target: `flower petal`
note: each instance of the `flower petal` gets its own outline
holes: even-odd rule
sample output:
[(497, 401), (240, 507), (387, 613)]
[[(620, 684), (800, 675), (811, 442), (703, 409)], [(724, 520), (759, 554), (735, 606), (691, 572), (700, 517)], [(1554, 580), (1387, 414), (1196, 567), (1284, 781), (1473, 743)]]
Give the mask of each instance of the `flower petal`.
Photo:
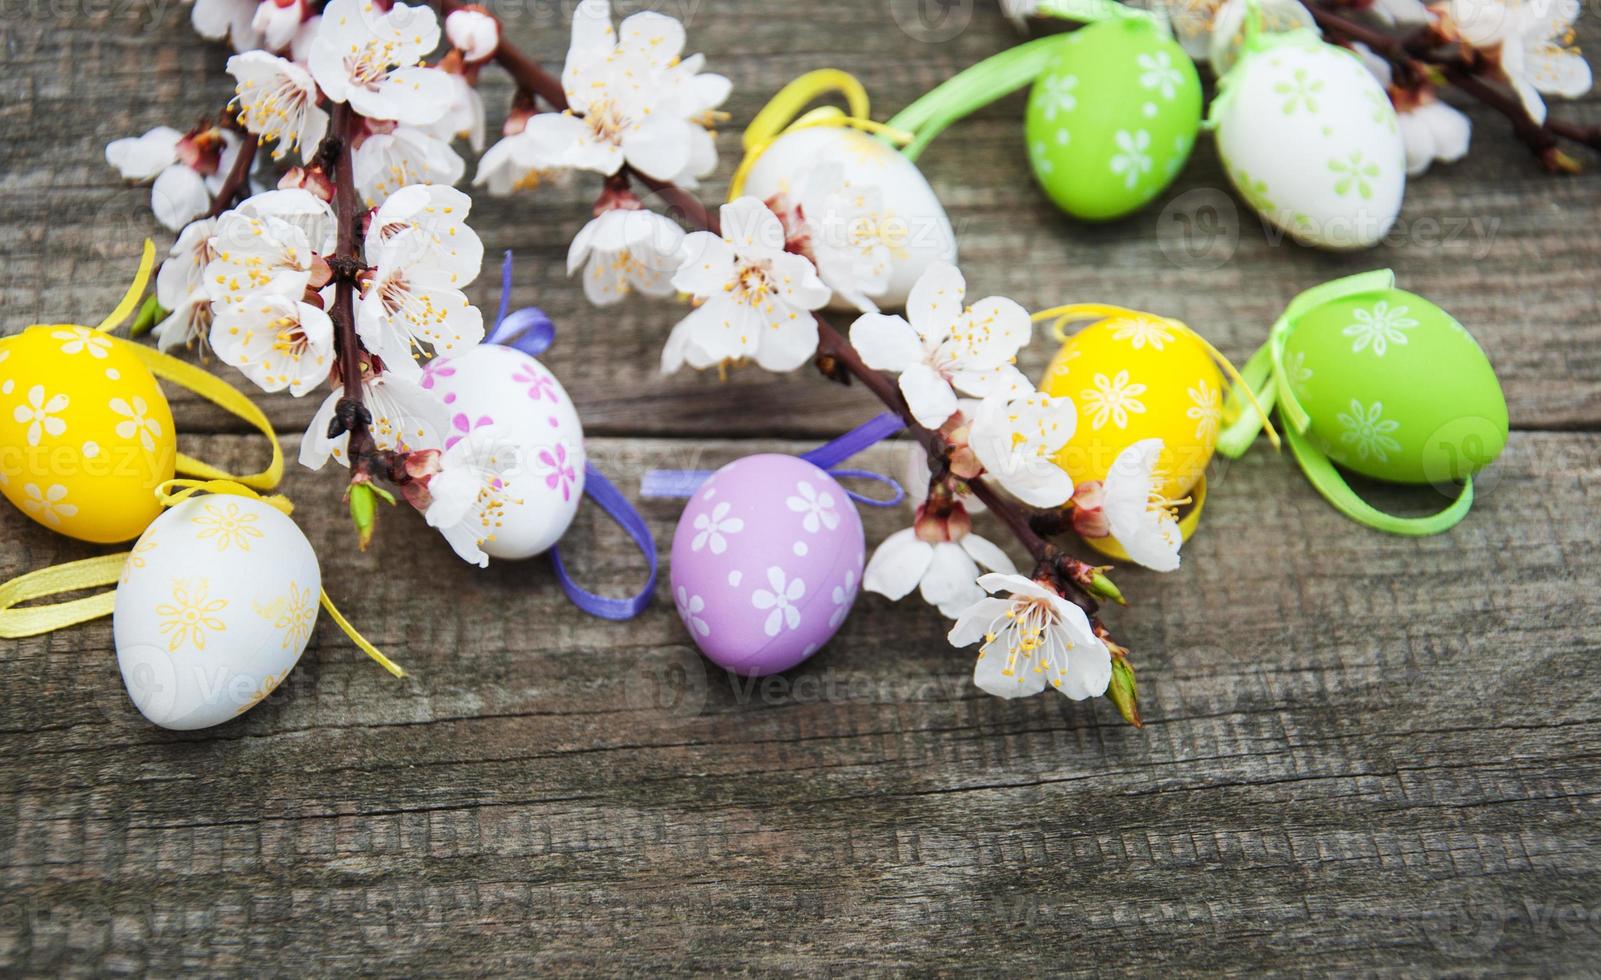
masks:
[(919, 424), (929, 429), (938, 429), (957, 410), (957, 397), (949, 384), (925, 364), (917, 363), (910, 366), (900, 374), (899, 386), (913, 415)]
[(920, 338), (908, 322), (900, 316), (877, 313), (869, 313), (858, 317), (849, 330), (849, 339), (868, 366), (880, 371), (903, 372), (922, 360), (924, 351)]

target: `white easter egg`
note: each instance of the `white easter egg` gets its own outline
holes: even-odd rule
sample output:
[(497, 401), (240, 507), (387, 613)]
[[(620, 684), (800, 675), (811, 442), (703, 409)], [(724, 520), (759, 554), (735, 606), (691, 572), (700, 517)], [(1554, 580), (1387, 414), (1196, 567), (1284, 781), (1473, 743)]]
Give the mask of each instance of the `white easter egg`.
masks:
[(1249, 50), (1223, 80), (1212, 114), (1221, 158), (1239, 194), (1255, 211), (1302, 243), (1333, 249), (1370, 247), (1385, 237), (1400, 211), (1405, 180), (1405, 152), (1395, 113), (1384, 89), (1352, 53), (1324, 43), (1308, 32), (1293, 32), (1258, 50)]
[(896, 149), (859, 131), (843, 127), (823, 126), (793, 130), (778, 137), (751, 167), (742, 193), (760, 198), (788, 219), (802, 221), (821, 277), (835, 292), (829, 308), (852, 311), (861, 305), (852, 284), (873, 282), (865, 297), (882, 309), (903, 306), (915, 280), (936, 260), (956, 263), (956, 241), (947, 214), (919, 169)]
[(189, 498), (156, 517), (134, 545), (115, 595), (113, 629), (119, 667), (131, 700), (148, 721), (167, 729), (190, 730), (213, 726), (240, 715), (268, 696), (296, 665), (311, 635), (319, 611), (320, 568), (310, 543), (292, 519), (260, 500), (227, 495), (205, 495)]
[(424, 371), (422, 385), (439, 395), (451, 415), (445, 449), (479, 426), (495, 425), (498, 438), (515, 443), (526, 477), (518, 481), (515, 496), (508, 500), (494, 535), (479, 546), (492, 558), (525, 559), (546, 551), (560, 539), (572, 522), (584, 490), (586, 458), (581, 424), (576, 410), (562, 385), (537, 359), (515, 348), (494, 344), (482, 344), (451, 358), (431, 360)]

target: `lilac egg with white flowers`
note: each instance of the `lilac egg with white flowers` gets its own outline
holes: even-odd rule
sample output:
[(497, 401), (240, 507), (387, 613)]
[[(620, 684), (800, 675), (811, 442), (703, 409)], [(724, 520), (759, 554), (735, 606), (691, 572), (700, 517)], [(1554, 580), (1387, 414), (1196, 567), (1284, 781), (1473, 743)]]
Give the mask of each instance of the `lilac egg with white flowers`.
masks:
[(778, 453), (745, 457), (719, 469), (691, 497), (676, 527), (671, 554), (670, 582), (678, 613), (698, 648), (717, 665), (746, 676), (762, 676), (786, 670), (807, 659), (835, 634), (853, 605), (860, 586), (865, 556), (865, 541), (860, 517), (846, 491), (825, 471), (803, 459)]
[(513, 347), (483, 343), (456, 356), (431, 360), (424, 370), (421, 384), (444, 402), (450, 421), (445, 450), (477, 429), (493, 425), (496, 437), (515, 444), (520, 464), (510, 494), (493, 535), (481, 543), (482, 551), (492, 558), (518, 560), (540, 554), (556, 543), (570, 526), (584, 491), (586, 458), (581, 424), (576, 410), (561, 383), (537, 359)]

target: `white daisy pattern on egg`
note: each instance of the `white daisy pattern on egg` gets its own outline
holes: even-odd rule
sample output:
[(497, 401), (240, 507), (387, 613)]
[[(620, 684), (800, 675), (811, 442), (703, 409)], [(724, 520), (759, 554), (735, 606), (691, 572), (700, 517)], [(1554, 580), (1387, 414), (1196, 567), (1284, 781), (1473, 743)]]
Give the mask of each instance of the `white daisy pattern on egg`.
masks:
[(1183, 76), (1178, 67), (1173, 63), (1170, 53), (1165, 50), (1158, 50), (1152, 53), (1139, 54), (1136, 59), (1137, 66), (1140, 70), (1139, 83), (1142, 88), (1154, 90), (1165, 101), (1173, 100), (1179, 87), (1183, 81)]
[(132, 440), (136, 437), (145, 451), (154, 451), (155, 441), (164, 434), (160, 421), (147, 417), (148, 407), (143, 398), (136, 396), (129, 401), (119, 397), (110, 400), (109, 408), (116, 414), (124, 418), (115, 425), (114, 430), (119, 437)]
[(1059, 113), (1072, 112), (1077, 106), (1077, 98), (1075, 90), (1080, 82), (1076, 75), (1053, 75), (1045, 78), (1041, 83), (1045, 97), (1044, 117), (1049, 121), (1054, 121)]
[(13, 412), (14, 422), (27, 425), (26, 438), (29, 446), (38, 446), (44, 434), (57, 438), (67, 431), (66, 422), (58, 416), (69, 407), (70, 401), (67, 395), (60, 393), (50, 395), (42, 385), (36, 384), (29, 389), (26, 396), (26, 403), (16, 406)]
[(834, 607), (829, 618), (830, 627), (836, 629), (842, 624), (852, 605), (856, 596), (858, 585), (858, 577), (854, 569), (847, 569), (845, 578), (841, 584), (835, 586), (830, 594)]
[(699, 595), (690, 595), (684, 587), (679, 586), (675, 594), (675, 602), (681, 619), (688, 628), (701, 637), (709, 636), (712, 628), (700, 614), (706, 609), (705, 599)]
[(741, 518), (728, 516), (732, 506), (726, 502), (720, 502), (709, 512), (702, 512), (695, 517), (693, 525), (696, 532), (691, 544), (692, 550), (697, 552), (705, 548), (715, 555), (723, 554), (727, 548), (727, 541), (725, 536), (739, 533), (744, 530), (744, 522)]
[(1119, 130), (1113, 135), (1118, 152), (1110, 158), (1110, 169), (1114, 175), (1122, 177), (1125, 188), (1132, 189), (1152, 170), (1152, 159), (1150, 154), (1151, 138), (1148, 130), (1140, 129), (1135, 131)]
[(1400, 429), (1400, 423), (1384, 417), (1382, 401), (1374, 401), (1371, 406), (1364, 407), (1358, 399), (1351, 399), (1349, 411), (1338, 413), (1337, 418), (1342, 428), (1340, 439), (1342, 444), (1352, 447), (1359, 459), (1364, 460), (1371, 458), (1379, 462), (1388, 462), (1389, 453), (1400, 450), (1401, 444), (1391, 436)]
[(1390, 345), (1406, 345), (1408, 341), (1406, 331), (1416, 327), (1418, 323), (1417, 319), (1407, 316), (1409, 308), (1403, 305), (1391, 306), (1387, 300), (1380, 300), (1370, 309), (1358, 308), (1352, 312), (1354, 321), (1342, 330), (1342, 335), (1353, 338), (1352, 353), (1359, 353), (1369, 349), (1375, 356), (1383, 358)]
[(833, 495), (827, 490), (819, 491), (806, 481), (801, 481), (796, 484), (795, 493), (786, 499), (786, 504), (791, 511), (803, 514), (802, 525), (807, 532), (814, 534), (825, 528), (831, 531), (838, 526), (840, 520)]
[(43, 490), (36, 484), (29, 483), (24, 486), (25, 498), (23, 502), (24, 510), (37, 520), (53, 528), (60, 527), (63, 519), (69, 519), (77, 515), (78, 507), (67, 502), (68, 489), (60, 484), (52, 484)]
[(1120, 341), (1128, 341), (1135, 351), (1142, 349), (1147, 345), (1159, 352), (1174, 339), (1171, 329), (1164, 323), (1152, 317), (1144, 316), (1136, 316), (1118, 319), (1112, 339)]
[(1202, 378), (1195, 387), (1187, 387), (1187, 393), (1192, 405), (1186, 410), (1186, 417), (1195, 422), (1195, 438), (1203, 442), (1215, 438), (1221, 419), (1221, 392)]
[(1081, 393), (1081, 399), (1089, 413), (1092, 428), (1098, 430), (1110, 422), (1120, 429), (1127, 428), (1130, 414), (1144, 414), (1147, 408), (1137, 397), (1146, 393), (1147, 385), (1130, 381), (1129, 372), (1125, 369), (1110, 378), (1101, 373), (1095, 373), (1093, 381), (1094, 388), (1085, 388)]
[(97, 359), (104, 359), (110, 350), (112, 342), (110, 338), (103, 333), (80, 326), (71, 326), (51, 332), (52, 339), (64, 341), (60, 349), (64, 353), (71, 355), (86, 353)]
[(782, 568), (772, 565), (767, 572), (768, 589), (758, 588), (752, 593), (751, 600), (753, 606), (759, 610), (770, 610), (764, 621), (763, 629), (767, 636), (774, 637), (786, 628), (792, 631), (799, 629), (802, 621), (801, 611), (796, 604), (804, 597), (806, 586), (802, 579), (788, 577)]

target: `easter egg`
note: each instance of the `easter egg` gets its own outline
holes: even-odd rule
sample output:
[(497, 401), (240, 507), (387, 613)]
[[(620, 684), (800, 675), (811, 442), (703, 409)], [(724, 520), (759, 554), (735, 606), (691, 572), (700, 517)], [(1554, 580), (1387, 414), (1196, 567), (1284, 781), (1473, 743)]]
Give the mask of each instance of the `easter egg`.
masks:
[(865, 544), (861, 521), (851, 500), (834, 478), (810, 462), (788, 455), (766, 454), (744, 457), (720, 469), (695, 492), (676, 527), (671, 554), (670, 581), (680, 618), (701, 651), (716, 664), (745, 676), (761, 676), (785, 670), (809, 658), (834, 635), (855, 601), (864, 568)]
[(1360, 474), (1395, 482), (1419, 484), (1461, 480), (1494, 460), (1506, 443), (1509, 419), (1503, 393), (1489, 360), (1468, 332), (1451, 316), (1426, 298), (1390, 287), (1355, 293), (1332, 300), (1292, 320), (1280, 359), (1290, 391), (1309, 416), (1312, 442), (1335, 462)]
[(1271, 36), (1272, 41), (1249, 48), (1222, 80), (1211, 112), (1221, 159), (1240, 196), (1265, 219), (1305, 244), (1334, 249), (1353, 249), (1375, 245), (1389, 231), (1400, 210), (1405, 180), (1405, 153), (1396, 115), (1384, 89), (1352, 53), (1324, 43), (1306, 31)]
[(491, 557), (511, 560), (528, 558), (546, 551), (562, 537), (574, 518), (584, 490), (586, 457), (581, 424), (576, 410), (562, 385), (537, 359), (517, 349), (497, 344), (482, 344), (451, 358), (436, 358), (425, 367), (421, 384), (442, 398), (451, 419), (445, 442), (446, 450), (475, 429), (494, 424), (499, 437), (515, 443), (526, 478), (517, 481), (515, 495), (506, 502), (497, 531), (479, 546)]
[(139, 535), (161, 511), (153, 490), (174, 475), (176, 441), (170, 408), (153, 374), (119, 341), (83, 326), (39, 325), (0, 342), (0, 492), (32, 519), (51, 529), (84, 540), (100, 543), (126, 541)]
[(1028, 154), (1036, 179), (1060, 209), (1087, 221), (1117, 218), (1143, 207), (1167, 187), (1187, 160), (1199, 129), (1202, 101), (1199, 78), (1193, 62), (1175, 40), (1145, 18), (1105, 20), (1066, 35), (1052, 64), (1036, 79), (1030, 93), (1025, 120)]
[(278, 687), (298, 661), (312, 633), (318, 612), (321, 589), (319, 564), (308, 540), (291, 519), (261, 500), (227, 495), (202, 495), (183, 500), (151, 522), (132, 549), (115, 594), (113, 629), (119, 667), (131, 700), (148, 721), (168, 729), (191, 730), (220, 724), (249, 710)]
[(1077, 484), (1105, 479), (1117, 456), (1132, 443), (1155, 437), (1164, 443), (1155, 469), (1164, 477), (1158, 491), (1171, 501), (1185, 497), (1201, 478), (1215, 449), (1223, 401), (1223, 376), (1205, 346), (1194, 337), (1164, 319), (1132, 312), (1094, 322), (1068, 338), (1046, 370), (1039, 389), (1050, 396), (1071, 398), (1077, 408), (1078, 424), (1073, 436), (1055, 458)]
[(917, 167), (894, 148), (857, 130), (835, 126), (819, 126), (793, 130), (779, 136), (758, 158), (746, 177), (743, 193), (758, 197), (793, 224), (797, 219), (803, 222), (813, 258), (825, 283), (836, 292), (829, 307), (844, 310), (858, 308), (842, 288), (842, 277), (879, 279), (883, 288), (866, 294), (875, 305), (888, 308), (903, 306), (913, 284), (933, 261), (956, 262), (956, 238), (944, 208)]

